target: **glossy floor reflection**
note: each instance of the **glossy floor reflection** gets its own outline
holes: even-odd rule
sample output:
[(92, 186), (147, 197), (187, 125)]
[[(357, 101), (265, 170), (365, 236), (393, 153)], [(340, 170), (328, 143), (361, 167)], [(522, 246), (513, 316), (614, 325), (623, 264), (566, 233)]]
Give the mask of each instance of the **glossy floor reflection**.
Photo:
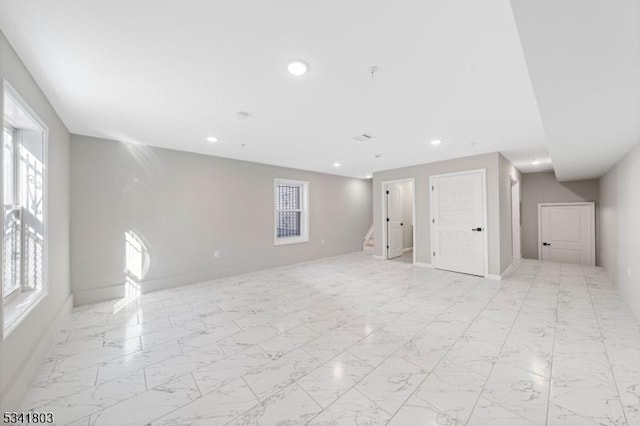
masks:
[(369, 254), (358, 253), (148, 294), (113, 315), (113, 302), (76, 308), (22, 405), (24, 409), (55, 412), (58, 425), (272, 425), (276, 424), (509, 425), (640, 425), (640, 324), (619, 298), (602, 268), (523, 261), (510, 279), (500, 282), (419, 267), (404, 263), (373, 260)]

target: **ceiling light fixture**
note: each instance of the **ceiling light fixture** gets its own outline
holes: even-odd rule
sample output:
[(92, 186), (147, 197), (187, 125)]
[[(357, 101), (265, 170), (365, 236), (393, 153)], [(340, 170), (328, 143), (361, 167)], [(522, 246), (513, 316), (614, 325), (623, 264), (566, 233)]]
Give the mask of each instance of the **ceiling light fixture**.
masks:
[(295, 76), (299, 76), (303, 75), (308, 72), (309, 66), (305, 61), (303, 61), (298, 59), (290, 61), (287, 68), (289, 72), (289, 73)]
[(341, 163), (337, 162), (334, 162), (333, 164), (334, 168), (335, 166), (336, 168), (341, 166)]
[(531, 164), (535, 166), (540, 165), (541, 163), (541, 161), (539, 160), (533, 160)]
[(431, 145), (437, 146), (435, 145), (439, 145), (443, 142), (439, 139), (434, 139), (432, 140), (431, 141)]
[(219, 141), (219, 139), (218, 138), (214, 136), (209, 136), (211, 137), (207, 137), (206, 140), (211, 143), (214, 143)]
[(367, 174), (366, 177), (366, 179), (371, 179), (372, 177), (372, 175), (371, 174)]

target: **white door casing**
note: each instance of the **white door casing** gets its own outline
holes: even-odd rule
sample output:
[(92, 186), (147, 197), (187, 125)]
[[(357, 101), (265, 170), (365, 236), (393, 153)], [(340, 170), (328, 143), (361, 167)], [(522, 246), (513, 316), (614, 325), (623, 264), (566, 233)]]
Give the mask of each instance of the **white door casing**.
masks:
[(513, 259), (521, 259), (521, 231), (520, 192), (520, 182), (512, 182), (511, 196), (512, 206), (512, 255)]
[(595, 203), (546, 203), (539, 205), (539, 258), (543, 261), (547, 261), (578, 264), (595, 266)]
[(486, 173), (484, 169), (444, 175), (432, 176), (430, 180), (431, 186), (431, 196), (432, 262), (434, 267), (447, 270), (482, 276), (487, 274), (487, 261), (486, 198)]
[(387, 258), (390, 259), (401, 256), (403, 252), (403, 234), (402, 211), (403, 207), (402, 198), (402, 189), (398, 187), (389, 185), (386, 192), (387, 201), (387, 243), (388, 247)]

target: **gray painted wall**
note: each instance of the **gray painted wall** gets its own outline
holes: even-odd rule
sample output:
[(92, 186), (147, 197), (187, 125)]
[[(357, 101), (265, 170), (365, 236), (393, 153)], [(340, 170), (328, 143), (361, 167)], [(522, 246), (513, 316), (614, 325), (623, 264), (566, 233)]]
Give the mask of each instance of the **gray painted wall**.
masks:
[[(489, 274), (499, 275), (506, 269), (501, 266), (510, 264), (511, 258), (502, 260), (500, 218), (506, 214), (504, 206), (500, 202), (500, 161), (501, 155), (497, 153), (487, 154), (402, 168), (374, 173), (373, 178), (373, 218), (376, 235), (382, 232), (382, 182), (407, 178), (415, 178), (415, 204), (416, 216), (415, 220), (416, 236), (414, 243), (414, 249), (416, 253), (416, 262), (431, 264), (430, 219), (430, 201), (429, 176), (478, 169), (486, 169), (487, 184), (489, 263)], [(382, 240), (377, 238), (373, 253), (378, 256), (382, 256)], [(503, 166), (503, 171), (509, 169)]]
[(640, 224), (638, 218), (640, 218), (640, 192), (637, 187), (640, 182), (640, 144), (608, 172), (600, 181), (601, 251), (601, 263), (607, 270), (614, 280), (625, 301), (629, 304), (638, 318), (640, 318)]
[[(599, 241), (599, 183), (597, 179), (569, 182), (558, 182), (554, 173), (548, 172), (524, 174), (522, 178), (522, 257), (530, 259), (538, 259), (538, 203), (583, 202), (596, 202), (596, 241)], [(597, 245), (596, 250), (596, 257), (599, 265), (600, 251)]]
[[(125, 232), (134, 230), (148, 247), (150, 264), (141, 284), (143, 291), (147, 291), (317, 258), (362, 250), (363, 239), (372, 222), (371, 185), (369, 180), (355, 179), (183, 152), (73, 135), (71, 144), (72, 290), (77, 304), (123, 296), (124, 284)], [(310, 187), (310, 242), (274, 247), (274, 177), (309, 181)], [(220, 251), (220, 258), (214, 258), (215, 250)]]
[[(11, 334), (0, 342), (0, 411), (15, 411), (23, 394), (40, 367), (48, 348), (50, 333), (53, 329), (55, 319), (63, 315), (70, 304), (69, 221), (69, 133), (46, 97), (0, 31), (0, 77), (6, 79), (46, 124), (49, 130), (47, 175), (48, 187), (48, 206), (47, 213), (48, 233), (47, 248), (49, 256), (47, 274), (49, 293)], [(2, 106), (0, 101), (0, 115)]]

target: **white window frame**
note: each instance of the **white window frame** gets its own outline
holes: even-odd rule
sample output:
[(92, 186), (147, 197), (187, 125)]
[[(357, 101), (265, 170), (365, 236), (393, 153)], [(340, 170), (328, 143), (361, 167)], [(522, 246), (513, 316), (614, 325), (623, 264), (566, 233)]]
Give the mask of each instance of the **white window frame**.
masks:
[[(275, 178), (273, 187), (274, 199), (274, 245), (277, 246), (309, 242), (309, 182), (289, 179)], [(278, 185), (289, 185), (301, 187), (301, 209), (297, 210), (285, 210), (288, 211), (301, 211), (301, 235), (293, 237), (278, 237), (278, 222), (277, 191)]]
[[(46, 297), (49, 291), (48, 254), (49, 235), (48, 230), (48, 198), (49, 194), (48, 177), (48, 149), (49, 131), (48, 127), (29, 105), (7, 80), (2, 79), (2, 93), (0, 93), (0, 102), (4, 103), (5, 96), (11, 99), (33, 122), (42, 133), (43, 137), (42, 143), (43, 181), (43, 205), (42, 209), (43, 235), (44, 242), (43, 246), (42, 285), (41, 292), (26, 291), (14, 292), (5, 299), (2, 294), (3, 289), (0, 284), (0, 302), (2, 306), (0, 321), (2, 325), (0, 332), (4, 341), (20, 324)], [(17, 130), (15, 135), (20, 133), (20, 128), (15, 126), (8, 120), (6, 106), (3, 104), (1, 121), (3, 130), (2, 135), (2, 144), (4, 136), (4, 127), (11, 127)], [(4, 229), (3, 215), (0, 215), (0, 229)], [(3, 151), (0, 151), (0, 164), (2, 164)], [(3, 244), (0, 244), (0, 254), (2, 251)]]

